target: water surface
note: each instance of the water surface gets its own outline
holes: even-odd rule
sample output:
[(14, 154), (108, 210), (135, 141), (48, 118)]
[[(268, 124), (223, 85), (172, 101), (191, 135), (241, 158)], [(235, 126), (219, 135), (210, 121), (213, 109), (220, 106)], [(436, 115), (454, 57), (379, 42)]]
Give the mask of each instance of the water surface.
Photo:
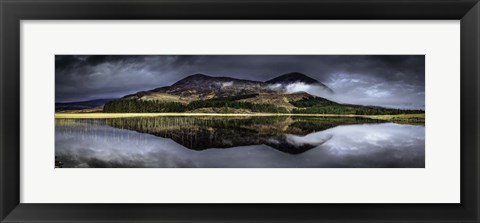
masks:
[(102, 167), (113, 168), (151, 167), (156, 168), (166, 168), (170, 167), (191, 168), (197, 167), (204, 168), (250, 168), (296, 168), (300, 167), (315, 168), (387, 168), (392, 167), (415, 168), (423, 168), (425, 164), (425, 130), (424, 126), (398, 124), (363, 118), (290, 117), (286, 116), (278, 117), (187, 117), (156, 117), (101, 119), (56, 119), (55, 157), (57, 161), (62, 163), (62, 168), (73, 168), (77, 167), (96, 168)]

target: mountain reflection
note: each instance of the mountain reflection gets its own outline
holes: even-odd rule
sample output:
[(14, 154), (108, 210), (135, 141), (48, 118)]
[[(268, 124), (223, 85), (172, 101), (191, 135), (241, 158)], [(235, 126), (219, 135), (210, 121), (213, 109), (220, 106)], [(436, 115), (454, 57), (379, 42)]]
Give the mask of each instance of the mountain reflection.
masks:
[(284, 116), (262, 117), (214, 117), (210, 116), (202, 117), (162, 117), (105, 119), (106, 125), (122, 129), (126, 129), (171, 139), (189, 149), (201, 151), (202, 150), (215, 148), (220, 149), (242, 146), (257, 145), (264, 144), (283, 152), (291, 154), (297, 154), (302, 153), (318, 146), (326, 142), (333, 136), (326, 134), (309, 141), (299, 142), (295, 140), (295, 136), (304, 136), (310, 133), (321, 131), (340, 125), (350, 124), (373, 123), (380, 122), (375, 120), (362, 118), (337, 118), (315, 117), (292, 117)]
[(425, 168), (425, 128), (421, 126), (386, 123), (377, 123), (373, 120), (350, 118), (284, 117), (156, 117), (150, 118), (95, 119), (57, 119), (55, 123), (55, 155), (57, 163), (62, 163), (62, 168), (236, 168), (356, 168), (360, 167), (371, 168)]

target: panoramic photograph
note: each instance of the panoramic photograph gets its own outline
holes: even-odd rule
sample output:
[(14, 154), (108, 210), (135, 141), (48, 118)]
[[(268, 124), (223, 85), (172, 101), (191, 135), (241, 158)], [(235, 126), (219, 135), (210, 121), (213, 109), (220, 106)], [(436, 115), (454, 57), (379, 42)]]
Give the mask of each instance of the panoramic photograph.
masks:
[(55, 168), (425, 168), (425, 55), (55, 55)]

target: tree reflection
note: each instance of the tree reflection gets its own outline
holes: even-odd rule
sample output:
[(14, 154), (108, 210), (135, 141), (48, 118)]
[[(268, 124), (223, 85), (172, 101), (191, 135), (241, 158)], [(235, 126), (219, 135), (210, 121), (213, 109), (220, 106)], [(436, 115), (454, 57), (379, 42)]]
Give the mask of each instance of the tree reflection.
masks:
[(241, 146), (256, 145), (264, 144), (283, 152), (291, 154), (297, 154), (302, 153), (318, 146), (328, 141), (331, 137), (327, 135), (320, 140), (313, 143), (306, 143), (302, 144), (294, 143), (289, 139), (289, 135), (294, 135), (303, 136), (313, 132), (321, 131), (341, 125), (371, 123), (377, 123), (381, 121), (371, 119), (343, 117), (342, 118), (314, 117), (277, 116), (267, 117), (215, 117), (209, 116), (201, 117), (180, 116), (176, 117), (151, 117), (131, 118), (105, 119), (106, 125), (116, 128), (125, 129), (171, 139), (187, 148), (197, 151), (214, 148), (221, 149)]

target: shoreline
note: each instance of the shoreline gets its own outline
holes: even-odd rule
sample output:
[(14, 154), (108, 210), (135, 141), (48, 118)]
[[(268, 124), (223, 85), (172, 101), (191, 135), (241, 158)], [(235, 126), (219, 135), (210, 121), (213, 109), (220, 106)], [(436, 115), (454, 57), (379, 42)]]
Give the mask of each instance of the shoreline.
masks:
[(342, 114), (301, 114), (279, 113), (248, 113), (244, 114), (224, 113), (55, 113), (55, 119), (95, 119), (118, 118), (145, 117), (177, 116), (198, 116), (239, 117), (251, 117), (274, 116), (293, 116), (316, 117), (354, 117), (367, 118), (387, 120), (394, 119), (409, 119), (413, 118), (418, 119), (424, 119), (425, 114), (409, 114), (387, 115), (364, 115)]

